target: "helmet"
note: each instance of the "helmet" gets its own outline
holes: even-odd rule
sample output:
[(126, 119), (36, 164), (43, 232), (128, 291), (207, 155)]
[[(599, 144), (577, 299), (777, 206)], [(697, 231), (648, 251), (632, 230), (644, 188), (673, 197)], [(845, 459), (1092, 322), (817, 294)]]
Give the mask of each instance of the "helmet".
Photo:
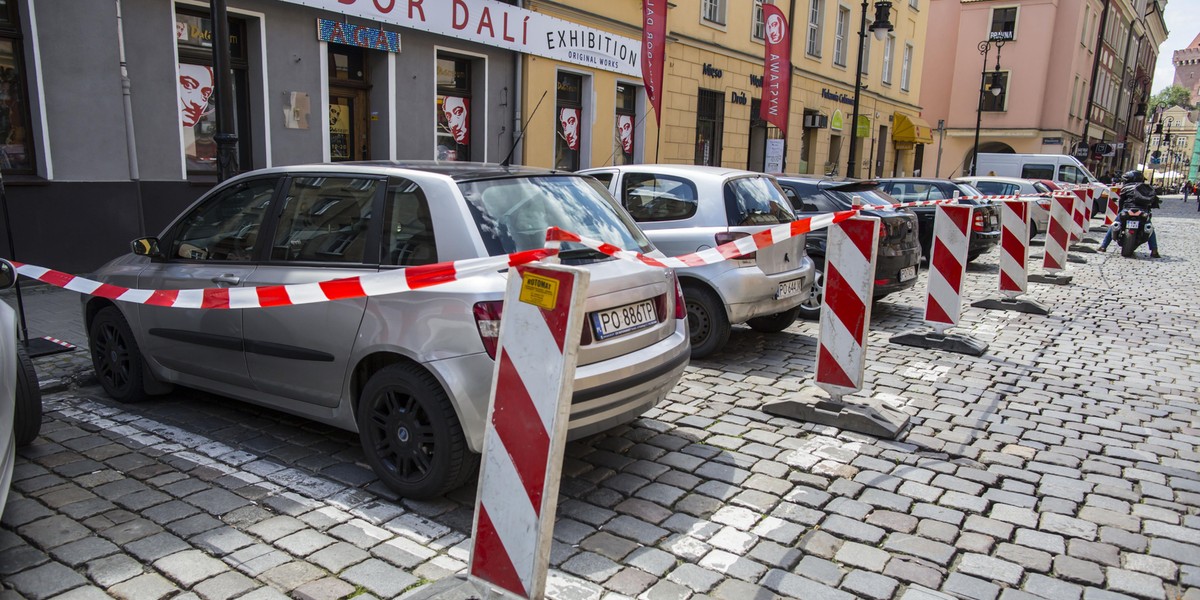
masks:
[(1138, 170), (1130, 170), (1123, 174), (1121, 178), (1126, 183), (1140, 183), (1144, 182), (1144, 174)]

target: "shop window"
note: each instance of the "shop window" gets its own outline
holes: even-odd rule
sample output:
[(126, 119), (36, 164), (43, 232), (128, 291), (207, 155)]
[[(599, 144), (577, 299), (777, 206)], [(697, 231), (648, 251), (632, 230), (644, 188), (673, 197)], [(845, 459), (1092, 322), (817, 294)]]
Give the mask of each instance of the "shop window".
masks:
[(584, 129), (581, 125), (583, 76), (567, 73), (559, 73), (557, 79), (555, 155), (555, 169), (576, 170), (580, 169), (582, 140)]
[[(184, 141), (185, 158), (188, 175), (215, 175), (217, 171), (217, 145), (214, 138), (217, 132), (217, 87), (212, 63), (213, 35), (212, 23), (207, 12), (176, 6), (176, 36), (179, 59), (178, 70), (178, 89), (180, 120)], [(240, 171), (252, 169), (248, 90), (249, 86), (245, 20), (230, 17), (229, 22), (229, 43), (233, 76), (234, 132), (238, 137), (238, 156)]]
[(637, 87), (627, 84), (617, 84), (615, 130), (615, 143), (613, 165), (630, 164), (635, 162), (636, 134), (637, 115), (636, 111)]
[(5, 174), (34, 174), (35, 160), (27, 92), (28, 88), (22, 49), (22, 37), (17, 12), (17, 1), (1, 1), (0, 6), (0, 166)]
[(466, 161), (471, 159), (470, 151), (472, 123), (472, 107), (471, 60), (439, 52), (436, 63), (437, 95), (435, 111), (437, 121), (435, 158), (439, 160)]
[(697, 122), (694, 164), (701, 165), (718, 166), (722, 164), (721, 157), (723, 130), (723, 107), (724, 95), (719, 91), (699, 89), (698, 96)]

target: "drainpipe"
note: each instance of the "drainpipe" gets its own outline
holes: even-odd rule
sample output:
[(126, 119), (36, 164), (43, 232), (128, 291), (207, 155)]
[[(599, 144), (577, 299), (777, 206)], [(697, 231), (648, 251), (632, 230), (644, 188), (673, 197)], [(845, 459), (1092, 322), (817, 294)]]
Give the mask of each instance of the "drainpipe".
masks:
[[(513, 139), (513, 151), (516, 156), (520, 157), (519, 164), (525, 164), (523, 150), (523, 139), (518, 137), (523, 129), (522, 117), (523, 85), (523, 69), (524, 53), (514, 51), (514, 81), (512, 97), (513, 119), (512, 135)], [(525, 0), (517, 0), (516, 4), (517, 8), (525, 8)]]
[(139, 228), (139, 236), (146, 236), (146, 227), (136, 145), (131, 96), (131, 84), (128, 72), (124, 42), (122, 13), (120, 0), (115, 0), (121, 85), (125, 124), (126, 128), (126, 140), (130, 179), (134, 186)]

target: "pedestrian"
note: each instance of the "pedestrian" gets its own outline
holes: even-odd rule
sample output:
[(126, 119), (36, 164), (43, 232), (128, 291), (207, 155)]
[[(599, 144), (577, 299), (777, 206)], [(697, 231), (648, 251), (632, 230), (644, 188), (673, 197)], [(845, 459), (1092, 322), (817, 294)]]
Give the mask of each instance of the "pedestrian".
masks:
[(1183, 202), (1187, 203), (1186, 202), (1190, 193), (1192, 189), (1192, 185), (1190, 181), (1185, 181), (1181, 188), (1182, 193), (1183, 197)]

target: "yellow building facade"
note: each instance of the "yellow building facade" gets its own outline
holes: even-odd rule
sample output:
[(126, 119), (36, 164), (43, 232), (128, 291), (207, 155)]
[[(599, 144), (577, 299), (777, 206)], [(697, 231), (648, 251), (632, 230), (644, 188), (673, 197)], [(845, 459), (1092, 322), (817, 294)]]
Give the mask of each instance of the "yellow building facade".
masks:
[[(654, 115), (639, 76), (587, 68), (541, 57), (525, 56), (521, 113), (528, 116), (540, 100), (543, 104), (531, 118), (522, 148), (527, 165), (584, 168), (631, 162), (706, 164), (762, 171), (778, 171), (782, 139), (782, 171), (794, 173), (847, 175), (848, 162), (858, 46), (863, 5), (824, 0), (774, 1), (791, 22), (793, 63), (789, 127), (786, 133), (758, 118), (758, 104), (762, 97), (764, 40), (760, 0), (679, 0), (669, 5), (662, 115)], [(921, 0), (897, 0), (888, 14), (894, 29), (881, 41), (867, 33), (859, 104), (860, 122), (855, 174), (859, 177), (909, 175), (921, 169), (925, 145), (933, 142), (933, 131), (920, 117), (919, 96), (926, 20)], [(640, 40), (643, 3), (627, 0), (605, 3), (582, 0), (554, 1), (530, 0), (525, 8), (610, 33)], [(564, 136), (563, 109), (578, 108), (583, 132), (574, 153)], [(867, 23), (874, 21), (875, 7), (867, 4)]]

